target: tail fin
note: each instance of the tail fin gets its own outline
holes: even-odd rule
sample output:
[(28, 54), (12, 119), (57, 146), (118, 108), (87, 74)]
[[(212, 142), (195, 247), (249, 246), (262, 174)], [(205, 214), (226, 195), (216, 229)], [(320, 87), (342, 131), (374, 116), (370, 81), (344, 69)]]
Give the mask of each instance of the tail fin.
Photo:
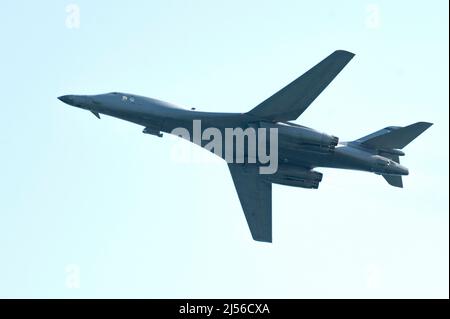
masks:
[(364, 137), (355, 141), (365, 146), (376, 149), (383, 149), (387, 150), (392, 149), (402, 149), (432, 125), (432, 123), (422, 122), (417, 122), (417, 123), (404, 127), (394, 127), (396, 126), (387, 127), (383, 129)]
[(403, 188), (402, 176), (398, 175), (382, 175), (387, 182), (391, 185), (395, 187)]
[[(405, 127), (390, 126), (354, 141), (364, 146), (376, 150), (378, 154), (392, 160), (398, 164), (400, 164), (399, 156), (405, 155), (400, 149), (402, 149), (426, 130), (432, 125), (432, 123), (422, 122), (418, 122)], [(401, 175), (393, 175), (383, 174), (384, 179), (392, 186), (402, 188), (403, 184)]]

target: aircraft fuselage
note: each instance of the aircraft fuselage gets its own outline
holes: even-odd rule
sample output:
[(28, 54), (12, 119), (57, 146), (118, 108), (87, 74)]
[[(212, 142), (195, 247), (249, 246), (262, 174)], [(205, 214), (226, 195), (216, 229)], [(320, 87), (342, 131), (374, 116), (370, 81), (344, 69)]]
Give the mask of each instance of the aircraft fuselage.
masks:
[[(170, 133), (177, 128), (185, 128), (193, 137), (194, 133), (193, 121), (200, 121), (202, 129), (213, 127), (221, 131), (225, 138), (225, 129), (229, 128), (233, 129), (240, 128), (244, 130), (250, 127), (278, 128), (278, 166), (292, 168), (300, 170), (311, 169), (318, 167), (325, 167), (356, 170), (372, 172), (379, 174), (408, 175), (408, 169), (386, 157), (381, 156), (369, 149), (351, 143), (338, 143), (336, 137), (316, 131), (310, 128), (287, 122), (275, 123), (264, 121), (244, 113), (217, 113), (183, 109), (168, 103), (154, 99), (125, 93), (108, 93), (104, 94), (87, 96), (71, 95), (60, 97), (61, 100), (71, 105), (98, 113), (105, 114), (141, 125), (146, 128), (143, 132), (158, 135), (162, 132)], [(204, 147), (207, 142), (203, 140), (199, 144)]]

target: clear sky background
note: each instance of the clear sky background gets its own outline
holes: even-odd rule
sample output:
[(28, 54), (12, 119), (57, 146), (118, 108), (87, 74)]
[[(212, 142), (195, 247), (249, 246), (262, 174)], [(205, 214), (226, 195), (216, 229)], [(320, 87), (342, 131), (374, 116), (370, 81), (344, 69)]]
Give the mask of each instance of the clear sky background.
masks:
[[(0, 7), (1, 68), (0, 179), (0, 297), (156, 297), (161, 298), (238, 297), (302, 298), (391, 297), (449, 297), (449, 156), (448, 0), (419, 3), (408, 1), (138, 1), (118, 3), (76, 0), (80, 13), (79, 29), (67, 22), (66, 1), (2, 1)], [(246, 112), (337, 49), (351, 50), (357, 56), (296, 122), (339, 136), (341, 140), (352, 140), (389, 125), (406, 125), (423, 120), (435, 124), (407, 148), (402, 163), (410, 169), (410, 176), (404, 178), (405, 189), (394, 189), (379, 176), (358, 172), (321, 169), (325, 176), (319, 190), (273, 186), (273, 245), (252, 241), (226, 164), (219, 160), (181, 163), (173, 157), (174, 139), (166, 136), (162, 139), (141, 133), (142, 127), (104, 116), (100, 121), (88, 112), (65, 105), (55, 98), (64, 94), (89, 94), (122, 91), (153, 97), (200, 110)], [(191, 154), (203, 154), (204, 150), (192, 145)]]

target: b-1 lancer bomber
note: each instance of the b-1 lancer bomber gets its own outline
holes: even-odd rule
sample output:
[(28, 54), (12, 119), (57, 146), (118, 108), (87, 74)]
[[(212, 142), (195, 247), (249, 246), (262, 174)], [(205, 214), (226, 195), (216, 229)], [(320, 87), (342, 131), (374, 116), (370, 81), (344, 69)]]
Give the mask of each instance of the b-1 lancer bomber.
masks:
[[(193, 109), (184, 109), (169, 103), (155, 99), (132, 94), (116, 92), (96, 95), (65, 95), (58, 98), (65, 103), (91, 112), (98, 118), (103, 114), (135, 123), (144, 127), (143, 132), (161, 137), (163, 133), (175, 134), (203, 147), (226, 160), (253, 239), (257, 241), (272, 242), (272, 183), (317, 190), (322, 179), (322, 174), (315, 169), (323, 167), (365, 171), (380, 175), (392, 186), (403, 187), (402, 176), (408, 175), (408, 169), (400, 164), (399, 158), (404, 155), (403, 148), (433, 124), (425, 122), (419, 122), (404, 127), (390, 126), (350, 142), (339, 142), (338, 138), (292, 122), (298, 118), (332, 81), (354, 56), (351, 52), (339, 50), (334, 52), (294, 81), (246, 113), (224, 113), (204, 112)], [(241, 150), (232, 143), (240, 144)]]

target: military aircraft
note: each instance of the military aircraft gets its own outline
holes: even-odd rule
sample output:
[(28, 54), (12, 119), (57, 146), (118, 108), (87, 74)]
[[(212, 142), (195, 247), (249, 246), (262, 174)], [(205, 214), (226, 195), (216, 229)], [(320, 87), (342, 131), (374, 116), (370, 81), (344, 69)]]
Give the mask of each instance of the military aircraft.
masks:
[[(161, 137), (163, 132), (179, 135), (176, 128), (182, 128), (189, 133), (187, 137), (180, 135), (203, 147), (207, 147), (210, 140), (203, 139), (195, 141), (195, 122), (201, 121), (202, 127), (211, 127), (226, 136), (226, 129), (247, 128), (276, 130), (277, 136), (277, 170), (269, 174), (262, 174), (260, 170), (262, 163), (250, 160), (250, 151), (245, 149), (241, 162), (234, 155), (230, 161), (222, 151), (219, 156), (226, 159), (253, 239), (257, 241), (272, 242), (272, 183), (304, 188), (317, 189), (322, 179), (322, 174), (314, 169), (318, 167), (325, 167), (366, 171), (381, 175), (392, 186), (403, 187), (402, 176), (409, 174), (408, 169), (400, 164), (399, 158), (406, 154), (401, 150), (433, 124), (425, 122), (419, 122), (405, 127), (389, 126), (371, 134), (353, 141), (339, 143), (338, 138), (291, 122), (297, 119), (347, 64), (355, 54), (338, 49), (291, 83), (246, 113), (223, 113), (203, 112), (192, 109), (185, 109), (159, 100), (131, 94), (115, 92), (96, 95), (65, 95), (58, 98), (65, 103), (89, 111), (99, 118), (101, 113), (144, 126), (143, 132)], [(266, 141), (257, 144), (257, 148), (268, 145)]]

